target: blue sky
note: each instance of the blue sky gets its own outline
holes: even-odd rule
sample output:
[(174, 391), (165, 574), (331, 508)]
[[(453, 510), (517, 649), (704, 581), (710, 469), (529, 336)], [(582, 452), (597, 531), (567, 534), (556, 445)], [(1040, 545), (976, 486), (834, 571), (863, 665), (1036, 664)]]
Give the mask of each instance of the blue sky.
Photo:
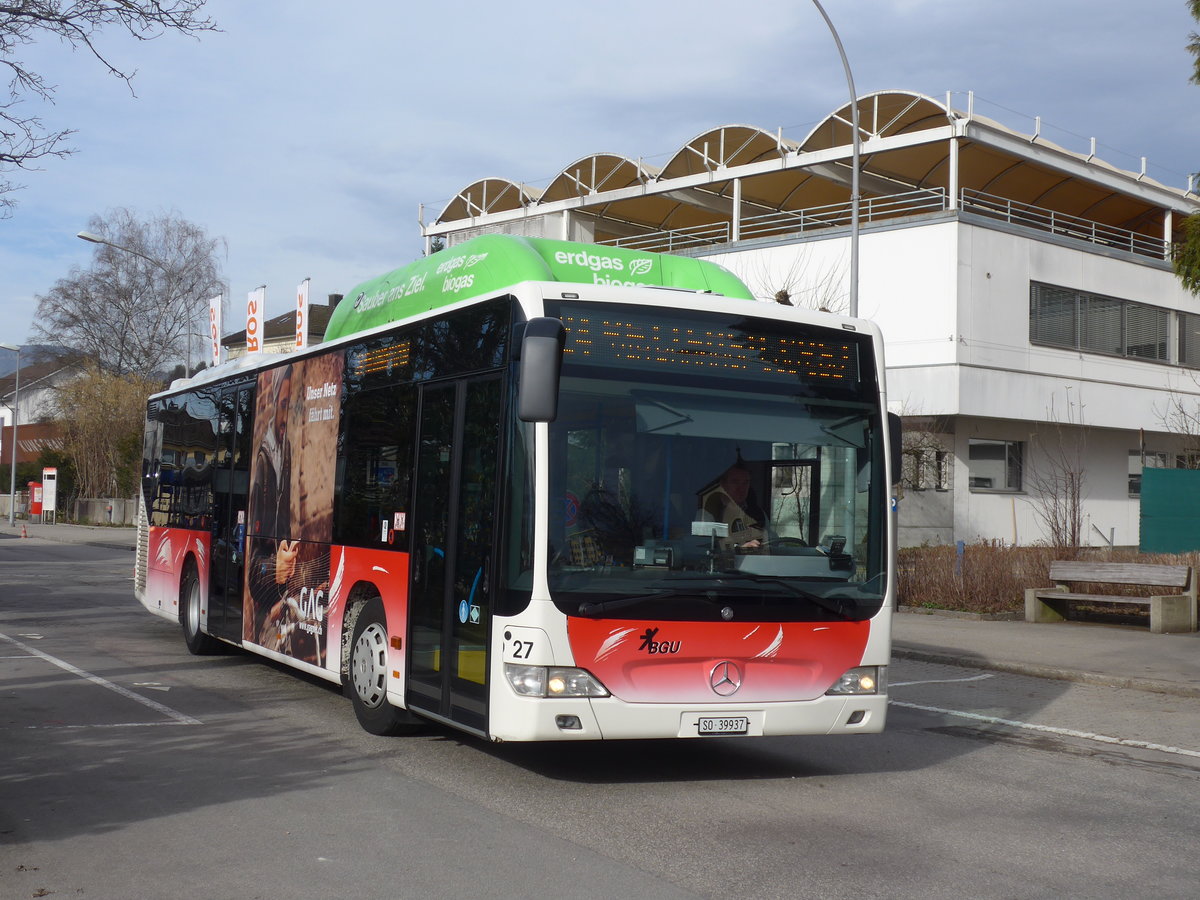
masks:
[[(134, 95), (88, 56), (50, 41), (25, 49), (20, 58), (58, 87), (54, 106), (26, 106), (53, 128), (76, 128), (73, 157), (45, 161), (42, 171), (13, 173), (24, 185), (14, 217), (0, 221), (0, 342), (21, 343), (28, 338), (38, 295), (91, 256), (93, 246), (74, 238), (91, 216), (124, 205), (144, 214), (173, 209), (228, 243), (226, 331), (234, 331), (248, 290), (268, 284), (268, 317), (288, 311), (297, 283), (311, 276), (314, 301), (405, 263), (420, 254), (418, 205), (431, 220), (457, 190), (486, 175), (542, 185), (578, 157), (603, 150), (660, 162), (692, 136), (719, 124), (747, 123), (799, 137), (846, 99), (845, 79), (830, 34), (815, 8), (805, 0), (663, 3), (617, 0), (595, 5), (519, 0), (501, 4), (349, 0), (337, 5), (307, 0), (209, 0), (208, 10), (223, 30), (195, 40), (173, 36), (142, 44), (113, 33), (98, 41), (118, 66), (137, 70)], [(1044, 137), (1085, 153), (1092, 135), (1108, 163), (1136, 170), (1145, 155), (1151, 177), (1181, 188), (1200, 166), (1200, 88), (1187, 83), (1192, 61), (1185, 48), (1193, 22), (1183, 0), (1153, 0), (1140, 6), (1107, 0), (823, 0), (845, 44), (859, 93), (900, 88), (943, 98), (947, 91), (976, 93), (976, 111), (1026, 132), (1041, 115)]]

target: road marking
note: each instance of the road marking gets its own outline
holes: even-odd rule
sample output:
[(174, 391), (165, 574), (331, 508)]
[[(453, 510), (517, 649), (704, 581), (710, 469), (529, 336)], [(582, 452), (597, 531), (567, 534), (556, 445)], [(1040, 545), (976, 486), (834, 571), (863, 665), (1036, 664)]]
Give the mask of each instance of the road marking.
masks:
[(139, 683), (133, 683), (132, 686), (145, 688), (162, 692), (168, 692), (172, 689), (168, 686), (165, 686), (160, 683), (154, 682), (141, 682)]
[[(161, 727), (175, 727), (180, 724), (189, 724), (162, 720), (151, 722), (109, 723), (83, 724), (75, 724), (30, 725), (25, 727), (31, 730), (50, 730), (115, 729)], [(203, 724), (199, 721), (194, 724)]]
[(891, 682), (890, 687), (912, 686), (919, 685), (957, 683), (977, 681), (988, 679), (995, 677), (993, 674), (983, 674), (975, 676), (949, 679), (934, 679), (918, 681), (902, 682)]
[(28, 654), (45, 660), (72, 674), (98, 686), (106, 688), (121, 696), (134, 701), (171, 719), (177, 724), (190, 725), (202, 725), (200, 721), (93, 674), (87, 672), (65, 661), (36, 649), (0, 632), (0, 639), (14, 645)]
[(1102, 743), (1149, 750), (1200, 759), (1200, 751), (1174, 747), (1151, 742), (1121, 738), (1064, 728), (1030, 723), (993, 716), (893, 700), (889, 700), (890, 705), (927, 712), (964, 718), (987, 724), (994, 724)]

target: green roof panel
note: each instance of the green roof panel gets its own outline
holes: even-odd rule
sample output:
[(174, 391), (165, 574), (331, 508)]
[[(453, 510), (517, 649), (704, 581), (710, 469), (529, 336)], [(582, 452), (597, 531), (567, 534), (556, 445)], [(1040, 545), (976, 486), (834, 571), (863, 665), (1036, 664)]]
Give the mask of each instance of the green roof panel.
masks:
[(474, 297), (493, 295), (524, 281), (548, 281), (576, 284), (614, 284), (658, 286), (711, 293), (741, 299), (754, 300), (751, 291), (729, 271), (710, 261), (608, 246), (505, 235), (483, 235), (421, 259), (358, 286), (348, 293), (333, 313), (324, 337), (327, 341), (364, 331)]

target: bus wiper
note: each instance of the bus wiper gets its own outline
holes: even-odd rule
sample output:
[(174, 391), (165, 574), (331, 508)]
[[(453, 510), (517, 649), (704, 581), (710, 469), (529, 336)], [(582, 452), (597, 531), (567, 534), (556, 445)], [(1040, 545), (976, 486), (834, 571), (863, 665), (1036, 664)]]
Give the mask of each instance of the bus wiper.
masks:
[(684, 597), (709, 603), (715, 603), (710, 599), (692, 592), (682, 593), (673, 589), (663, 589), (651, 593), (622, 597), (601, 601), (590, 602), (586, 601), (580, 603), (578, 610), (579, 615), (587, 616), (596, 615), (614, 610), (636, 605), (645, 601), (662, 599), (670, 597)]
[(857, 603), (847, 598), (829, 598), (801, 588), (786, 580), (774, 577), (757, 575), (740, 571), (739, 577), (761, 584), (771, 584), (781, 586), (794, 596), (802, 598), (810, 602), (814, 605), (845, 620), (853, 620), (853, 615), (844, 608), (843, 601), (855, 607)]

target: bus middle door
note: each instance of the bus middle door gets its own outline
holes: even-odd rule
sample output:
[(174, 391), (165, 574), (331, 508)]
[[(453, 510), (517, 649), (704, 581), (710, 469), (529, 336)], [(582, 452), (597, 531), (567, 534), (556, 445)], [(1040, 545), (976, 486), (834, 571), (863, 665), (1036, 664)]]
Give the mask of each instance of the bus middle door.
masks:
[(496, 478), (500, 456), (501, 379), (497, 376), (425, 385), (421, 390), (414, 513), (407, 702), (411, 707), (484, 733), (487, 726), (487, 650), (491, 608), (490, 574), (496, 513)]
[(209, 581), (208, 632), (238, 642), (242, 639), (245, 534), (251, 448), (254, 392), (252, 385), (244, 384), (227, 389), (218, 400), (218, 464), (214, 470), (211, 565)]

